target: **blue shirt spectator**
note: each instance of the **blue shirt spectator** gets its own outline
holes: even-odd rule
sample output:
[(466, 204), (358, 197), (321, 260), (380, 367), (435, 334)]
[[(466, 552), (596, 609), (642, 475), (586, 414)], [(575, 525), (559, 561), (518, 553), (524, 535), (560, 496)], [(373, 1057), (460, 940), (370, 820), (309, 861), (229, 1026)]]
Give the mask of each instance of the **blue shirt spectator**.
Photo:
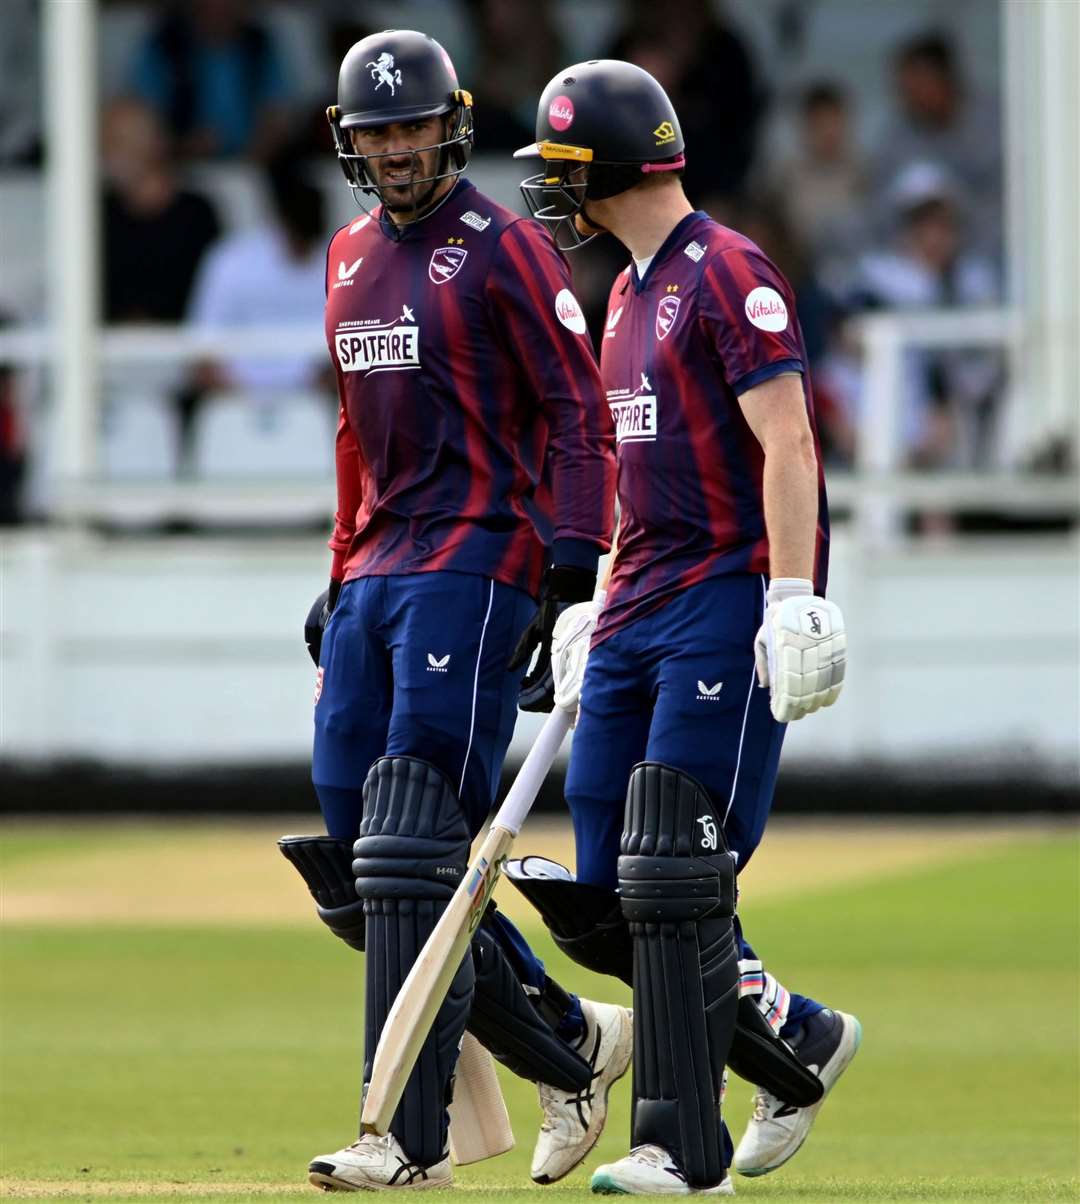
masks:
[(286, 132), (287, 103), (292, 95), (284, 63), (271, 32), (246, 18), (246, 0), (195, 0), (189, 6), (172, 8), (149, 33), (133, 63), (132, 89), (156, 109), (173, 134), (183, 157), (231, 157), (246, 155), (265, 160), (279, 147)]

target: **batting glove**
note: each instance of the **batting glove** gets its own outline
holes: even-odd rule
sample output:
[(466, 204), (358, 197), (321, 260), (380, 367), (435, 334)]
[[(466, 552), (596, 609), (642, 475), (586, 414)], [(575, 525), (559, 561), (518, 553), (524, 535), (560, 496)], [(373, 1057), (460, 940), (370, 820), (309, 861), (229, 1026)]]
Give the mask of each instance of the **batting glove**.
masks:
[(320, 662), (322, 636), (330, 616), (336, 604), (343, 583), (339, 580), (331, 579), (328, 589), (321, 594), (312, 605), (305, 621), (304, 636), (308, 651), (317, 668)]
[(773, 715), (778, 722), (792, 722), (836, 701), (842, 688), (846, 664), (846, 634), (842, 613), (834, 603), (814, 595), (812, 582), (806, 580), (782, 578), (770, 582), (764, 619), (755, 639), (755, 659), (759, 685), (770, 688), (770, 704)]
[(591, 640), (605, 597), (603, 591), (596, 599), (572, 605), (562, 612), (556, 620), (552, 640), (551, 659), (555, 705), (568, 712), (571, 718), (571, 726), (576, 726), (580, 694)]
[(510, 671), (516, 671), (531, 661), (535, 652), (535, 662), (521, 683), (518, 702), (519, 710), (533, 712), (550, 712), (554, 705), (551, 659), (551, 643), (557, 617), (572, 604), (582, 602), (592, 597), (596, 582), (596, 572), (571, 566), (561, 565), (548, 568), (542, 583), (537, 613), (520, 637), (507, 666)]

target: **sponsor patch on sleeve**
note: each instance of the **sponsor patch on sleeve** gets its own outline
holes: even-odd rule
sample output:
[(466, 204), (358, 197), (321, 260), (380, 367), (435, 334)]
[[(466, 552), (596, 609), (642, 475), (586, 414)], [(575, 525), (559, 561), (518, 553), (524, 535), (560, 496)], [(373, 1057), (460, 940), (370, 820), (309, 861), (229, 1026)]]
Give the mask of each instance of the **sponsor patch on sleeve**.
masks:
[(557, 295), (555, 299), (555, 311), (559, 321), (565, 327), (575, 333), (582, 334), (586, 333), (587, 327), (585, 316), (574, 294), (569, 289), (563, 288)]
[(778, 332), (786, 329), (789, 320), (787, 307), (781, 295), (773, 288), (766, 286), (760, 286), (753, 289), (745, 299), (744, 307), (746, 315), (752, 325), (760, 329), (771, 332)]

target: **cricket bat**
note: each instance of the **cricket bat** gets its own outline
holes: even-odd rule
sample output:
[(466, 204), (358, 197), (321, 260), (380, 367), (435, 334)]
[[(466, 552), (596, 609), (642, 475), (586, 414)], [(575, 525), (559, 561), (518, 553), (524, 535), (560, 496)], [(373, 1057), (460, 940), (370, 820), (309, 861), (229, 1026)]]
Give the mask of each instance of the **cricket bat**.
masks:
[(361, 1133), (386, 1134), (416, 1060), (481, 919), (512, 846), (571, 724), (568, 714), (557, 706), (547, 719), (465, 875), (413, 965), (389, 1012), (373, 1060), (371, 1078), (365, 1093), (361, 1116)]
[(470, 1033), (465, 1032), (455, 1072), (454, 1096), (448, 1110), (450, 1119), (449, 1134), (450, 1158), (455, 1165), (466, 1165), (500, 1155), (515, 1147), (514, 1136), (491, 1055)]

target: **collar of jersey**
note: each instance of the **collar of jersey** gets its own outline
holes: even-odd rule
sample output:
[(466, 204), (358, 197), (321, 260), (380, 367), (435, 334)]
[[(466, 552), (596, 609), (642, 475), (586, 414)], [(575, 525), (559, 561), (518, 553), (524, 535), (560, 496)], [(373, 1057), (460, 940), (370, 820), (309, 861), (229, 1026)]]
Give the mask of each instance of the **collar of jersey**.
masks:
[(442, 213), (453, 203), (460, 202), (468, 191), (475, 191), (475, 186), (465, 176), (460, 176), (443, 200), (417, 220), (408, 224), (400, 238), (396, 238), (393, 231), (393, 224), (385, 209), (381, 211), (378, 219), (382, 233), (395, 241), (401, 241), (414, 237), (423, 237), (427, 231), (424, 225), (430, 218)]
[(643, 279), (638, 277), (636, 265), (631, 261), (631, 269), (634, 291), (638, 294), (644, 291), (654, 276), (659, 264), (668, 258), (677, 244), (687, 237), (689, 229), (693, 224), (703, 219), (709, 221), (709, 215), (703, 211), (695, 210), (679, 221), (654, 254)]

